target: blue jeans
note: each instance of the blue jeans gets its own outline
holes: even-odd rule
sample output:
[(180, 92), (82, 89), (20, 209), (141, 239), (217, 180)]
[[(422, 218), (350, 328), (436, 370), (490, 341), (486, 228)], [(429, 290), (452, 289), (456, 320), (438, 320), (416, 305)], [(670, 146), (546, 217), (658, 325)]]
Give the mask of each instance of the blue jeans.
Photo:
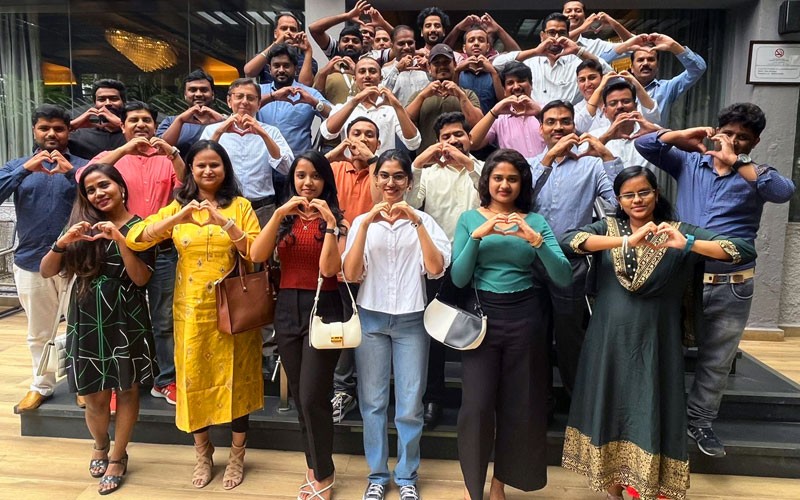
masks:
[(394, 473), (394, 482), (399, 486), (416, 484), (418, 467), (420, 463), (420, 442), (423, 426), (423, 409), (422, 398), (425, 387), (429, 339), (423, 327), (423, 312), (394, 315), (359, 308), (362, 331), (362, 344), (354, 350), (358, 374), (358, 399), (364, 427), (364, 443), (365, 457), (370, 468), (369, 482), (385, 485), (391, 480), (388, 465), (389, 448), (387, 431), (390, 382), (391, 371), (394, 366), (395, 402), (395, 422), (398, 438), (398, 458)]
[(717, 416), (732, 364), (749, 315), (754, 288), (754, 280), (750, 279), (741, 283), (705, 284), (703, 292), (703, 330), (697, 338), (698, 352), (694, 381), (689, 392), (687, 405), (688, 423), (693, 426), (709, 429)]
[(178, 257), (175, 249), (167, 252), (159, 252), (155, 262), (155, 268), (150, 280), (146, 286), (155, 343), (156, 358), (159, 370), (158, 375), (155, 379), (155, 385), (162, 386), (175, 382), (174, 340), (173, 303), (177, 261)]

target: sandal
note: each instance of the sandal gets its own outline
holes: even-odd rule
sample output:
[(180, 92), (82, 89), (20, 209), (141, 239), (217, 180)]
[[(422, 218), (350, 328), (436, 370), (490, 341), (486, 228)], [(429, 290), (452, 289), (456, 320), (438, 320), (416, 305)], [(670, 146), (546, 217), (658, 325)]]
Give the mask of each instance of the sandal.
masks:
[[(311, 492), (305, 492), (301, 490), (298, 500), (325, 500), (322, 494), (332, 489), (335, 483), (335, 471), (334, 473), (333, 479), (330, 484), (320, 490), (316, 490), (312, 482), (308, 481), (308, 487), (311, 487)], [(303, 498), (300, 496), (304, 493), (310, 493), (310, 495)]]
[(196, 462), (193, 472), (192, 483), (196, 488), (203, 488), (211, 481), (213, 469), (213, 458), (214, 448), (209, 439), (201, 445), (195, 444)]
[[(120, 464), (124, 467), (121, 475), (104, 475), (99, 483), (98, 493), (101, 495), (106, 495), (114, 492), (121, 486), (124, 476), (127, 473), (128, 457), (127, 452), (124, 457), (118, 460), (110, 460), (108, 465), (115, 464)], [(104, 487), (109, 485), (113, 485), (113, 487), (104, 489)]]
[(96, 441), (93, 445), (93, 450), (104, 452), (106, 458), (98, 459), (91, 459), (89, 466), (89, 471), (92, 478), (99, 478), (104, 476), (109, 464), (108, 453), (110, 449), (110, 435), (107, 434), (107, 438), (106, 445), (101, 448), (96, 448)]
[(231, 443), (229, 458), (229, 462), (225, 470), (223, 478), (223, 488), (227, 490), (235, 488), (243, 481), (244, 459), (246, 443), (240, 446)]

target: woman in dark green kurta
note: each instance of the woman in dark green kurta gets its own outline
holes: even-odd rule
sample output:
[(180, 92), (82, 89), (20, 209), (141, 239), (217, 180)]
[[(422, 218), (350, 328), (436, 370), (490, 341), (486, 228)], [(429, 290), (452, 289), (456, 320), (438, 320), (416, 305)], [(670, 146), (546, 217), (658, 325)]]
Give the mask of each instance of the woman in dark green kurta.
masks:
[(655, 176), (643, 167), (628, 167), (615, 180), (614, 189), (620, 201), (617, 217), (610, 217), (565, 235), (561, 243), (567, 255), (594, 253), (598, 269), (599, 290), (582, 351), (566, 434), (562, 462), (564, 467), (589, 477), (591, 488), (598, 491), (607, 490), (610, 499), (621, 498), (622, 485), (632, 486), (646, 500), (662, 496), (683, 500), (689, 483), (684, 394), (684, 374), (680, 309), (684, 290), (691, 279), (695, 262), (706, 257), (743, 263), (755, 258), (755, 248), (745, 241), (717, 235), (691, 225), (672, 221), (672, 210), (667, 201), (659, 197)]

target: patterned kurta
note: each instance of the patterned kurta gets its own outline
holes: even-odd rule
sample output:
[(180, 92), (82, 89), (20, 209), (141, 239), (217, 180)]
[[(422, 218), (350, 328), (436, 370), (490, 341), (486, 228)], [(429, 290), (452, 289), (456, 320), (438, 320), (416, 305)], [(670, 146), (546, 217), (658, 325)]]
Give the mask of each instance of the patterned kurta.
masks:
[[(690, 281), (695, 263), (704, 259), (700, 254), (673, 249), (656, 249), (641, 245), (624, 256), (620, 248), (595, 253), (599, 290), (583, 347), (565, 435), (562, 466), (587, 476), (592, 489), (602, 491), (617, 483), (635, 487), (643, 500), (654, 500), (660, 495), (677, 500), (684, 499), (689, 485), (683, 357), (681, 326), (681, 305), (684, 291)], [(609, 217), (564, 236), (562, 246), (568, 255), (585, 254), (579, 246), (592, 235), (622, 236), (632, 234), (628, 222)], [(755, 259), (755, 247), (741, 239), (726, 238), (688, 224), (671, 222), (682, 234), (693, 234), (697, 240), (716, 240), (734, 262), (746, 262)], [(652, 240), (657, 245), (667, 237), (659, 236)]]
[[(177, 392), (176, 424), (179, 429), (189, 432), (211, 425), (226, 423), (263, 407), (263, 381), (261, 373), (261, 334), (259, 330), (230, 335), (218, 332), (217, 325), (214, 282), (230, 271), (236, 262), (236, 249), (229, 236), (217, 225), (178, 224), (172, 229), (171, 237), (179, 254), (175, 286), (173, 315), (174, 321), (176, 379)], [(246, 233), (248, 259), (250, 246), (260, 231), (258, 220), (248, 200), (237, 196), (229, 207), (217, 209), (223, 216), (233, 218), (236, 225)], [(132, 228), (128, 235), (128, 246), (137, 250), (154, 246), (158, 241), (144, 243), (134, 241), (148, 225), (168, 218), (180, 211), (181, 206), (175, 201)], [(171, 235), (162, 235), (162, 240)]]
[[(110, 389), (128, 390), (135, 384), (152, 384), (154, 351), (151, 322), (146, 300), (145, 289), (134, 284), (127, 273), (117, 243), (112, 240), (102, 240), (105, 246), (105, 258), (98, 277), (91, 280), (89, 292), (79, 297), (78, 292), (82, 279), (77, 280), (72, 289), (69, 303), (66, 345), (67, 354), (66, 363), (67, 378), (70, 391), (83, 395), (91, 394)], [(152, 271), (154, 264), (154, 254), (150, 251), (137, 255)], [(135, 223), (142, 221), (137, 215), (119, 229), (124, 236)]]

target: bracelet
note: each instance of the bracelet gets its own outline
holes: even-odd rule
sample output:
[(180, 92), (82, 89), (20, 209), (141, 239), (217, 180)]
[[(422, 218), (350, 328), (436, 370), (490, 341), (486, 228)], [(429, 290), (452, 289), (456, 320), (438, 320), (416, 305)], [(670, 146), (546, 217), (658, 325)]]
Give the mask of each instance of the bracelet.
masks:
[(529, 243), (533, 248), (537, 249), (541, 247), (543, 243), (543, 238), (541, 238), (538, 243), (539, 244), (534, 244), (534, 243), (529, 241)]
[(478, 238), (474, 237), (472, 233), (470, 233), (470, 238), (473, 240), (477, 241), (481, 241), (482, 239), (483, 238)]
[(233, 243), (237, 243), (241, 241), (246, 237), (246, 233), (243, 231), (242, 230), (242, 234), (239, 238), (231, 240)]
[(577, 55), (578, 57), (582, 57), (585, 54), (586, 50), (584, 47), (582, 47), (578, 50)]
[(695, 240), (695, 236), (691, 234), (687, 235), (686, 236), (686, 244), (683, 250), (683, 254), (686, 255), (690, 252), (692, 247), (693, 247)]
[(630, 236), (626, 235), (622, 237), (622, 242), (621, 249), (622, 247), (623, 258), (628, 252), (628, 243), (629, 237)]
[(266, 59), (268, 59), (268, 58), (265, 52), (263, 51), (259, 53), (261, 54), (260, 55)]
[(63, 248), (58, 246), (57, 241), (52, 244), (51, 249), (54, 253), (62, 254), (66, 252), (66, 248)]
[(222, 230), (227, 232), (230, 229), (234, 226), (235, 222), (233, 218), (229, 218), (226, 223), (222, 226)]
[(494, 109), (490, 109), (489, 112), (495, 119), (499, 119), (499, 116), (492, 110)]

